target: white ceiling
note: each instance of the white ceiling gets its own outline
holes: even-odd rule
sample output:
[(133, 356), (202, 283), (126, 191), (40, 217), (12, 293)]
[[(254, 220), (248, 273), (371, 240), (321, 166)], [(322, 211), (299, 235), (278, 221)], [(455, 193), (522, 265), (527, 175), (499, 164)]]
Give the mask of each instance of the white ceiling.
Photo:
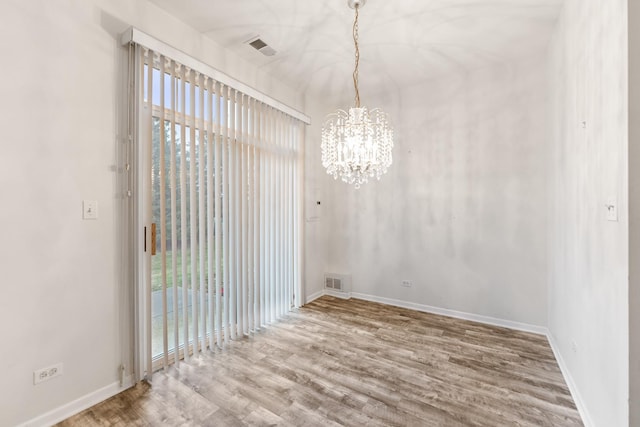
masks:
[[(360, 88), (364, 104), (368, 94), (375, 93), (383, 97), (403, 85), (412, 85), (441, 75), (495, 64), (542, 50), (549, 41), (563, 0), (369, 0), (360, 12)], [(150, 0), (157, 5), (196, 29), (208, 37), (301, 91), (334, 99), (337, 104), (353, 97), (352, 76), (354, 60), (354, 49), (351, 34), (354, 11), (347, 6), (346, 0)], [(267, 57), (245, 44), (246, 40), (258, 35), (278, 52), (275, 56)]]

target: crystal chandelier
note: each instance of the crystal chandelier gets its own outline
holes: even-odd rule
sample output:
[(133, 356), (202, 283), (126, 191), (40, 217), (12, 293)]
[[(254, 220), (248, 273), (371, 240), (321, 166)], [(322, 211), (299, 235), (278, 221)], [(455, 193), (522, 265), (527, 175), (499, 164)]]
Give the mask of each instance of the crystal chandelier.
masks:
[(322, 129), (322, 163), (328, 173), (336, 179), (340, 176), (345, 183), (354, 184), (356, 190), (371, 177), (380, 178), (392, 163), (393, 131), (387, 120), (387, 115), (381, 110), (376, 108), (371, 110), (361, 106), (358, 85), (359, 58), (358, 33), (358, 21), (359, 9), (365, 5), (366, 0), (348, 0), (348, 6), (355, 10), (355, 18), (353, 26), (353, 36), (355, 47), (355, 68), (353, 74), (353, 80), (355, 91), (355, 107), (349, 108), (349, 111), (339, 110), (328, 115)]

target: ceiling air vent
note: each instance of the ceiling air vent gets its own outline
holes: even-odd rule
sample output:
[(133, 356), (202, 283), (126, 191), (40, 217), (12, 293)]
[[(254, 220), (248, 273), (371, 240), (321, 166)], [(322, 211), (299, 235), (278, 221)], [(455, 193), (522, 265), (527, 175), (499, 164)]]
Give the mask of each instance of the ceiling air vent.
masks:
[(276, 51), (260, 38), (260, 36), (256, 36), (248, 40), (246, 43), (266, 56), (271, 56), (275, 55)]

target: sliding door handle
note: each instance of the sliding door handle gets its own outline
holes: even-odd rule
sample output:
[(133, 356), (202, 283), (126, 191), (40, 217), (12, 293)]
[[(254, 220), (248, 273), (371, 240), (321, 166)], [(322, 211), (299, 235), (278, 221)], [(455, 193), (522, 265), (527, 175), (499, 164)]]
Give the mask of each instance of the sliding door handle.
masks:
[(151, 256), (157, 255), (156, 254), (156, 223), (152, 223), (151, 226)]

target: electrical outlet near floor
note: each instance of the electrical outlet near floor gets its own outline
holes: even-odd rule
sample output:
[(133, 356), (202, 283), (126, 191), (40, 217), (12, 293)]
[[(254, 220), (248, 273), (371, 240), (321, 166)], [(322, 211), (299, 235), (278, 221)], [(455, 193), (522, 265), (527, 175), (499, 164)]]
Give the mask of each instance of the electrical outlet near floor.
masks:
[(573, 341), (572, 339), (571, 344), (571, 348), (573, 352), (573, 353), (577, 353), (577, 345), (574, 339)]
[(62, 375), (63, 371), (63, 363), (58, 363), (58, 364), (37, 370), (33, 372), (34, 378), (33, 377), (34, 386), (38, 384), (51, 379), (58, 376)]
[(409, 280), (403, 280), (402, 283), (401, 283), (403, 287), (410, 287), (412, 286), (412, 282)]

